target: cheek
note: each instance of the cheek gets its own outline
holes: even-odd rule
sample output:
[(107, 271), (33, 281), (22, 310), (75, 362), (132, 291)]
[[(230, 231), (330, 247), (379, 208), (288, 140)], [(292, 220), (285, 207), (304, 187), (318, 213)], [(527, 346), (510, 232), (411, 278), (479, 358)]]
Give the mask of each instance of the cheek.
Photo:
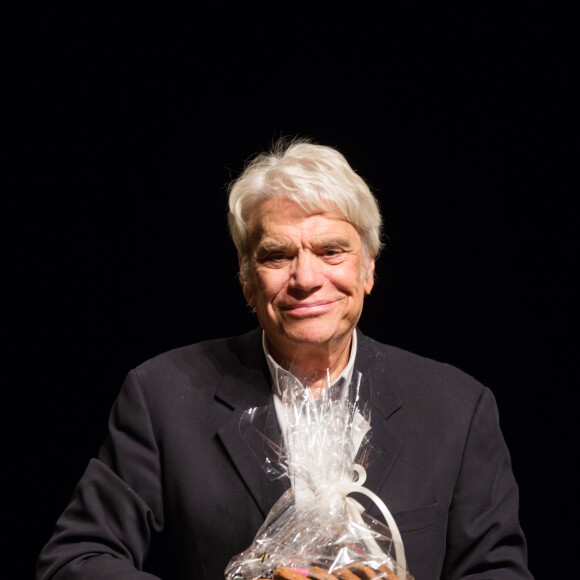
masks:
[(364, 291), (363, 288), (364, 283), (363, 280), (363, 273), (356, 263), (348, 267), (335, 272), (333, 274), (330, 278), (331, 282), (338, 288), (349, 294), (356, 295)]
[(266, 271), (258, 272), (256, 276), (256, 288), (261, 298), (266, 301), (270, 301), (282, 292), (286, 287), (288, 278), (286, 273), (282, 270), (270, 270)]

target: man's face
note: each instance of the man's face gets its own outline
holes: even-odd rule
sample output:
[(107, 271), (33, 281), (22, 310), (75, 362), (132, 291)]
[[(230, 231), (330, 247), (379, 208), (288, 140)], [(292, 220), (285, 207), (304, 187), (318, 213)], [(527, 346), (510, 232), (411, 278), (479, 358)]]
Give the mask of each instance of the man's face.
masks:
[(369, 293), (373, 285), (374, 260), (364, 257), (360, 236), (354, 226), (331, 211), (323, 213), (309, 214), (292, 201), (285, 198), (275, 198), (260, 203), (252, 214), (249, 225), (249, 232), (252, 248), (247, 279), (243, 284), (244, 294), (249, 305), (253, 306), (274, 352), (283, 358), (291, 358), (298, 348), (326, 346), (330, 349), (343, 347), (348, 342), (361, 314), (365, 293)]

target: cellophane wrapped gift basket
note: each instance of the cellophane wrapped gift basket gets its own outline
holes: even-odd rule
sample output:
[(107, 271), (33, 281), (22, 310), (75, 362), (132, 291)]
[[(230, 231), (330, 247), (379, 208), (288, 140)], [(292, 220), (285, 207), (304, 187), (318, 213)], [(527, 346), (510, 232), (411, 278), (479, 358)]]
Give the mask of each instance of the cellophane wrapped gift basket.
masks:
[[(364, 486), (366, 474), (360, 457), (372, 455), (369, 440), (370, 421), (368, 405), (363, 403), (361, 374), (355, 372), (349, 386), (337, 384), (318, 390), (306, 387), (289, 373), (282, 372), (277, 378), (281, 396), (277, 403), (277, 414), (282, 434), (281, 444), (276, 445), (261, 432), (264, 449), (276, 450), (275, 456), (266, 452), (262, 458), (269, 475), (289, 477), (291, 486), (274, 505), (250, 546), (231, 560), (225, 572), (225, 580), (287, 579), (292, 580), (356, 580), (363, 579), (414, 580), (407, 570), (403, 544), (395, 521), (383, 501)], [(353, 497), (353, 493), (363, 494), (374, 500), (385, 520), (385, 524), (369, 516)], [(242, 432), (249, 438), (251, 432), (256, 438), (259, 409), (250, 409), (242, 419)]]

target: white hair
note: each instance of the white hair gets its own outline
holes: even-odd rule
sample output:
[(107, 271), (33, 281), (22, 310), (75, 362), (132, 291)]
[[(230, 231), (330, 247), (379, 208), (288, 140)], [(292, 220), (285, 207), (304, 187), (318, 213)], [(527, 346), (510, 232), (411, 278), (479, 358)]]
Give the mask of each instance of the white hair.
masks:
[(229, 211), (228, 220), (231, 236), (238, 251), (244, 261), (248, 258), (251, 251), (248, 236), (248, 223), (252, 211), (260, 202), (277, 197), (285, 197), (293, 201), (309, 212), (338, 211), (358, 232), (368, 259), (377, 257), (382, 247), (381, 238), (382, 220), (377, 201), (366, 183), (350, 166), (342, 154), (333, 148), (315, 144), (303, 139), (283, 140), (277, 142), (269, 152), (259, 154), (250, 161), (240, 176), (231, 184), (229, 192)]

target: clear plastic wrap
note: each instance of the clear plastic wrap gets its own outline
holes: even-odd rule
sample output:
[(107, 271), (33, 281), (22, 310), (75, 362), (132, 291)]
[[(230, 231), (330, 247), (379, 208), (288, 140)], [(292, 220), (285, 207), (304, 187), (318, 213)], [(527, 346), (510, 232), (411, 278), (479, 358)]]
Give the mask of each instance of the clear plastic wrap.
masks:
[[(288, 373), (283, 372), (277, 377), (282, 399), (276, 402), (282, 438), (278, 443), (260, 428), (261, 409), (248, 410), (242, 420), (242, 432), (255, 451), (257, 441), (261, 442), (261, 459), (270, 477), (289, 477), (291, 486), (275, 504), (257, 534), (251, 546), (231, 560), (225, 572), (225, 580), (253, 580), (271, 578), (297, 579), (306, 577), (324, 580), (353, 580), (361, 578), (385, 578), (389, 580), (413, 580), (407, 571), (403, 545), (396, 523), (382, 500), (363, 486), (366, 475), (362, 458), (372, 455), (368, 439), (370, 424), (368, 405), (363, 403), (361, 374), (356, 373), (349, 386), (336, 385), (322, 389), (307, 388)], [(357, 492), (366, 495), (377, 504), (386, 521), (386, 525), (370, 517), (350, 494)]]

